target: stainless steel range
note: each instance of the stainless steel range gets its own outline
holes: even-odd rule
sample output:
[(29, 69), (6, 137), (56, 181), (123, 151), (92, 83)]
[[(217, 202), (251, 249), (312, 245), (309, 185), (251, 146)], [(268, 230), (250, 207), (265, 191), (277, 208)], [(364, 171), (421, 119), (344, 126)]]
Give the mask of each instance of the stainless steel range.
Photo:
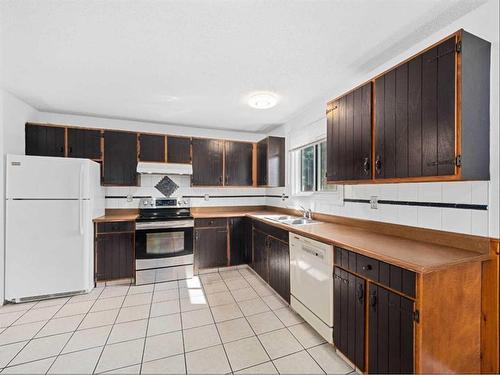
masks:
[(191, 214), (189, 199), (165, 198), (141, 198), (140, 203), (139, 217), (136, 221), (136, 285), (190, 278), (193, 276), (193, 236), (194, 220)]

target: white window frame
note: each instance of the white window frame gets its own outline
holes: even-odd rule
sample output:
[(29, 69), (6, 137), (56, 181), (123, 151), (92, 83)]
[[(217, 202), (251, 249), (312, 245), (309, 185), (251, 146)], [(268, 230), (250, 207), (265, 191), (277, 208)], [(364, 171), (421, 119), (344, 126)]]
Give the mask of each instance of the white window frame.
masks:
[(317, 170), (318, 154), (314, 159), (314, 169), (315, 177), (314, 182), (315, 190), (307, 192), (301, 191), (302, 166), (301, 163), (301, 150), (311, 146), (316, 146), (326, 141), (326, 137), (321, 139), (301, 146), (289, 151), (290, 169), (290, 175), (291, 197), (301, 198), (302, 197), (310, 197), (316, 199), (323, 199), (331, 201), (332, 204), (339, 205), (343, 205), (343, 187), (338, 185), (333, 185), (335, 189), (329, 190), (316, 190), (318, 187), (319, 179), (317, 175)]

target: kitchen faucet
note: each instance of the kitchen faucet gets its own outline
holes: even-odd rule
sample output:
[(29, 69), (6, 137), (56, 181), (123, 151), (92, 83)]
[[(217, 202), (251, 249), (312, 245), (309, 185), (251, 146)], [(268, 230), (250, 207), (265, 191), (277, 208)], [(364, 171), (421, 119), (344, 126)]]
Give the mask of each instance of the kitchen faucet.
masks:
[(303, 213), (303, 217), (309, 220), (312, 220), (312, 210), (310, 209), (311, 208), (307, 209), (302, 206), (299, 206)]

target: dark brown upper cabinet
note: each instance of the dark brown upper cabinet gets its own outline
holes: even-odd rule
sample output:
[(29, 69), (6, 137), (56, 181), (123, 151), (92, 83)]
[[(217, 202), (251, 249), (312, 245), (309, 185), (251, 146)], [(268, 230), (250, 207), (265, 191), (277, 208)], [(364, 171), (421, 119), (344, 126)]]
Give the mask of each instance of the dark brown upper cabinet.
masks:
[(396, 180), (410, 178), (417, 180), (460, 180), (489, 179), (489, 91), (490, 43), (464, 31), (460, 31), (450, 37), (375, 79), (374, 102), (374, 130), (375, 136), (374, 151), (375, 179)]
[(191, 179), (192, 186), (223, 186), (223, 170), (224, 164), (223, 159), (224, 141), (213, 139), (192, 138), (192, 161), (193, 173)]
[(187, 164), (191, 163), (191, 138), (185, 137), (167, 136), (167, 161), (170, 163), (182, 163)]
[(252, 175), (253, 155), (253, 147), (252, 143), (231, 141), (225, 141), (225, 170), (224, 185), (229, 186), (251, 186), (253, 181)]
[(139, 142), (139, 161), (144, 162), (165, 162), (165, 135), (145, 134), (138, 134)]
[(39, 125), (27, 123), (25, 126), (25, 155), (65, 157), (65, 127), (60, 127)]
[(103, 176), (102, 181), (104, 185), (127, 186), (137, 186), (138, 181), (137, 168), (137, 133), (118, 131), (105, 131), (104, 133), (104, 145)]
[(102, 160), (101, 141), (102, 135), (101, 130), (97, 130), (74, 128), (67, 128), (67, 157), (84, 158), (95, 160)]
[(261, 186), (280, 187), (285, 185), (285, 138), (270, 136), (257, 143), (257, 185)]
[(371, 169), (372, 117), (371, 113), (372, 91), (372, 84), (370, 82), (329, 103), (327, 109), (327, 180), (335, 182), (353, 180), (363, 180), (371, 178)]

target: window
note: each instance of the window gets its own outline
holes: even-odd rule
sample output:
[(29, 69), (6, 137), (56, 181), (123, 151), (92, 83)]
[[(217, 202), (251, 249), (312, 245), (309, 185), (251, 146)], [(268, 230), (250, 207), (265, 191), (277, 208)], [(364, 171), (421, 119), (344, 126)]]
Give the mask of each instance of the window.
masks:
[(327, 162), (326, 145), (326, 141), (323, 141), (301, 148), (295, 151), (298, 167), (296, 173), (300, 182), (297, 190), (301, 192), (334, 191), (336, 191), (336, 186), (331, 184), (327, 184), (326, 175)]

